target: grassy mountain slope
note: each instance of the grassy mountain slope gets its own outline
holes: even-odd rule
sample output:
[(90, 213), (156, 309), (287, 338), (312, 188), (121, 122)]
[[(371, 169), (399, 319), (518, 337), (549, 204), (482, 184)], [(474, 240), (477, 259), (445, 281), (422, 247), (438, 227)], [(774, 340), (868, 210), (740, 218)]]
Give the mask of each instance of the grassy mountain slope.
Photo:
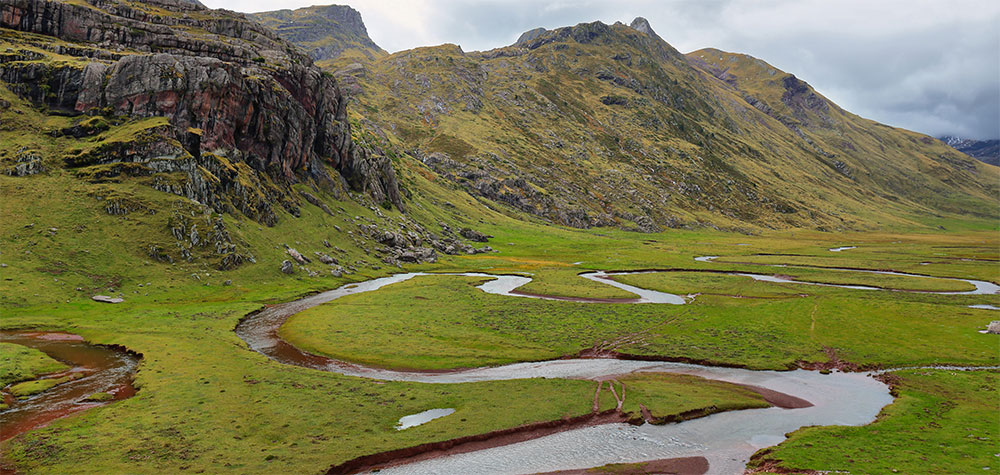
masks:
[(367, 65), (355, 110), (387, 134), (394, 134), (428, 166), (470, 192), (562, 224), (579, 227), (610, 225), (644, 230), (689, 225), (710, 225), (728, 228), (811, 227), (830, 230), (898, 225), (949, 215), (989, 218), (996, 216), (997, 168), (984, 166), (926, 136), (864, 120), (837, 107), (799, 80), (750, 57), (703, 51), (684, 57), (648, 29), (595, 22), (539, 33), (512, 46), (485, 52), (467, 53), (452, 45), (413, 49), (379, 58)]
[[(245, 17), (179, 0), (10, 0), (1, 21), (32, 11), (25, 24), (60, 27), (115, 11), (126, 15), (49, 35), (0, 27), (0, 328), (70, 331), (94, 343), (122, 345), (143, 354), (133, 398), (79, 413), (0, 444), (0, 468), (27, 473), (293, 473), (314, 472), (362, 455), (588, 413), (592, 409), (594, 385), (588, 381), (542, 379), (448, 385), (375, 381), (283, 365), (249, 349), (232, 330), (242, 317), (275, 302), (400, 271), (534, 272), (533, 291), (594, 296), (594, 283), (575, 276), (583, 270), (658, 267), (761, 271), (754, 261), (879, 268), (997, 281), (995, 221), (971, 214), (995, 195), (995, 169), (936, 157), (917, 134), (876, 126), (875, 139), (858, 132), (854, 173), (875, 159), (901, 162), (878, 169), (901, 180), (916, 180), (912, 166), (927, 166), (937, 173), (923, 204), (915, 181), (895, 192), (881, 189), (883, 177), (851, 179), (786, 124), (748, 104), (741, 91), (639, 28), (595, 24), (536, 34), (513, 48), (467, 54), (450, 45), (363, 60), (354, 99), (327, 96), (344, 84), (313, 68), (309, 57)], [(569, 354), (624, 337), (650, 320), (678, 317), (635, 353), (784, 368), (798, 361), (823, 362), (834, 355), (868, 364), (997, 363), (994, 336), (976, 333), (994, 315), (967, 305), (999, 302), (1000, 296), (946, 296), (802, 288), (702, 278), (657, 282), (670, 291), (706, 291), (687, 314), (649, 306), (639, 309), (519, 299), (508, 305), (456, 281), (415, 291), (375, 294), (377, 308), (401, 317), (449, 291), (472, 308), (433, 309), (434, 322), (420, 328), (429, 338), (454, 337), (448, 344), (468, 341), (476, 320), (504, 317), (481, 306), (493, 300), (507, 312), (489, 358), (513, 360), (509, 336), (559, 337), (557, 348)], [(629, 404), (661, 402), (663, 415), (712, 405), (701, 381), (629, 386)], [(768, 227), (896, 227), (893, 234), (763, 230), (759, 238), (704, 229), (641, 234), (615, 229), (573, 229), (548, 223), (644, 229), (692, 224), (756, 230)], [(351, 323), (374, 325), (351, 343), (376, 342), (377, 332), (398, 331), (384, 315), (337, 307)], [(455, 415), (404, 432), (394, 429), (399, 417), (435, 407), (454, 407)], [(121, 63), (149, 66), (118, 77), (126, 87), (152, 85), (133, 94), (105, 88), (114, 74), (85, 75)], [(282, 114), (291, 105), (309, 111), (325, 96), (330, 106), (313, 128)], [(829, 154), (833, 132), (812, 130), (818, 115), (807, 111), (796, 127)], [(76, 86), (95, 86), (122, 99), (97, 106), (79, 101)], [(936, 456), (939, 446), (916, 442), (886, 448), (901, 457)], [(493, 234), (489, 251), (462, 228)], [(286, 245), (312, 260), (282, 271), (283, 262), (295, 260)], [(120, 305), (94, 302), (93, 294), (122, 296)], [(706, 255), (731, 256), (718, 263), (698, 263), (691, 258)], [(179, 81), (193, 71), (212, 72), (202, 81)], [(950, 445), (966, 433), (948, 430), (940, 439)], [(853, 253), (829, 253), (828, 247), (857, 244)], [(882, 436), (854, 436), (876, 448)], [(310, 95), (295, 86), (324, 84)], [(824, 437), (824, 429), (810, 429), (805, 437)], [(72, 15), (44, 16), (65, 7)], [(683, 404), (652, 395), (674, 394)], [(919, 417), (920, 405), (902, 416)], [(604, 395), (600, 408), (615, 407)]]

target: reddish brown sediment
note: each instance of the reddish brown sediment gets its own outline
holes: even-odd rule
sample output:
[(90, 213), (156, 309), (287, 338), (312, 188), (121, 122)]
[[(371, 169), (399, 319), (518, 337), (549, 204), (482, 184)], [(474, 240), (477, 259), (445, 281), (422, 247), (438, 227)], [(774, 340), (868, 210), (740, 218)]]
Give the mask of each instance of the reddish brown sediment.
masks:
[[(618, 405), (616, 409), (563, 419), (529, 424), (518, 427), (393, 450), (359, 457), (334, 466), (327, 471), (328, 475), (364, 472), (413, 463), (440, 457), (476, 451), (525, 441), (565, 431), (603, 424), (622, 423), (637, 425), (644, 423), (658, 424), (677, 423), (727, 411), (714, 405), (659, 417), (654, 416), (644, 405), (640, 404), (641, 417), (620, 411), (625, 398), (614, 393), (613, 378), (599, 381), (594, 397), (595, 410), (597, 406), (599, 394), (605, 382), (611, 387)], [(676, 459), (665, 459), (642, 463), (652, 471), (644, 472), (614, 472), (619, 473), (659, 473), (702, 474), (708, 471), (708, 461), (702, 457), (687, 457)], [(808, 401), (776, 391), (750, 385), (736, 384), (761, 394), (768, 403), (787, 409), (813, 406)], [(585, 471), (566, 471), (550, 473), (592, 473)]]
[[(787, 474), (810, 475), (818, 475), (823, 472), (813, 470), (791, 469), (781, 466), (779, 460), (763, 458), (771, 452), (769, 448), (765, 450), (758, 452), (751, 457), (750, 463), (747, 468), (744, 472), (746, 474), (769, 473), (767, 474)], [(754, 465), (751, 468), (749, 465)]]
[(709, 471), (709, 461), (704, 457), (681, 457), (679, 458), (662, 459), (626, 464), (611, 464), (599, 467), (585, 469), (565, 470), (541, 473), (535, 475), (584, 475), (600, 473), (611, 473), (619, 475), (638, 475), (655, 474), (678, 475), (701, 475)]
[(603, 384), (603, 381), (599, 381), (594, 395), (592, 409), (593, 412), (598, 412), (600, 409), (599, 398)]
[(641, 414), (643, 419), (646, 423), (651, 423), (655, 420), (651, 412), (647, 407), (640, 403), (639, 405)]
[(808, 362), (800, 360), (796, 362), (797, 366), (802, 369), (811, 370), (828, 371), (837, 370), (843, 372), (855, 372), (870, 371), (880, 369), (878, 365), (871, 364), (861, 365), (840, 359), (836, 349), (828, 346), (824, 346), (824, 353), (828, 356), (828, 361), (824, 362)]
[(812, 407), (812, 403), (804, 399), (780, 392), (758, 386), (738, 383), (731, 383), (751, 390), (763, 397), (765, 401), (774, 406), (786, 409), (794, 409)]
[(0, 430), (0, 442), (4, 441), (32, 430), (42, 428), (54, 421), (68, 416), (84, 410), (103, 405), (102, 403), (96, 402), (80, 403), (75, 405), (62, 408), (56, 410), (46, 411), (28, 419), (23, 420), (12, 423), (4, 423), (2, 432)]
[[(3, 341), (38, 349), (49, 356), (72, 366), (69, 370), (44, 375), (43, 380), (67, 376), (73, 379), (24, 399), (17, 399), (6, 393), (3, 399), (11, 407), (0, 414), (0, 441), (4, 441), (32, 430), (46, 426), (54, 421), (85, 410), (130, 397), (137, 392), (131, 381), (142, 355), (118, 345), (97, 345), (85, 343), (80, 335), (55, 332), (0, 332)], [(109, 401), (85, 401), (91, 394), (105, 391), (113, 396)], [(4, 467), (8, 471), (14, 469)]]
[(530, 440), (564, 431), (602, 424), (629, 422), (629, 417), (615, 410), (604, 411), (550, 421), (538, 422), (511, 428), (435, 442), (373, 454), (355, 458), (329, 468), (326, 473), (330, 475), (355, 473), (412, 463), (439, 457), (476, 451)]

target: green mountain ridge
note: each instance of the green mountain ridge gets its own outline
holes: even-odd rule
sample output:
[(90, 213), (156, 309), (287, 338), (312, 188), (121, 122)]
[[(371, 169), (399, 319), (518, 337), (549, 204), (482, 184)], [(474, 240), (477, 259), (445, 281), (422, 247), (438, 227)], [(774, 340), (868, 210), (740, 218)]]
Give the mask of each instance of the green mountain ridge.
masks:
[(997, 169), (980, 164), (925, 135), (883, 125), (846, 112), (799, 79), (752, 57), (707, 49), (684, 55), (659, 38), (641, 17), (630, 26), (597, 22), (552, 30), (532, 29), (513, 45), (483, 52), (465, 52), (454, 45), (416, 48), (375, 59), (357, 68), (354, 117), (399, 140), (400, 146), (466, 191), (558, 223), (576, 227), (611, 226), (643, 230), (683, 226), (714, 226), (731, 229), (751, 228), (813, 227), (826, 230), (874, 228), (920, 221), (920, 216), (969, 215), (983, 218), (996, 216)]
[[(864, 229), (919, 225), (936, 220), (996, 218), (997, 169), (977, 162), (926, 136), (867, 121), (838, 108), (798, 79), (753, 58), (708, 49), (684, 55), (659, 38), (646, 21), (612, 25), (596, 22), (551, 30), (535, 30), (514, 45), (485, 52), (465, 52), (451, 44), (387, 54), (349, 54), (329, 61), (359, 61), (333, 79), (283, 38), (295, 29), (271, 31), (246, 16), (176, 0), (141, 3), (20, 0), (4, 22), (0, 99), (0, 165), (8, 191), (30, 184), (57, 200), (79, 203), (73, 219), (100, 232), (111, 223), (89, 211), (129, 220), (133, 230), (121, 237), (122, 256), (223, 270), (262, 263), (276, 271), (289, 256), (277, 235), (299, 233), (333, 218), (339, 237), (327, 236), (354, 256), (339, 272), (429, 260), (441, 254), (480, 252), (480, 245), (455, 231), (483, 222), (482, 214), (531, 223), (554, 223), (581, 228), (606, 226), (647, 232), (674, 227), (710, 227), (754, 233), (767, 228)], [(304, 41), (338, 37), (376, 52), (356, 11), (334, 5), (273, 14), (316, 25)], [(12, 232), (34, 222), (30, 192), (18, 191), (5, 204)], [(120, 37), (116, 51), (94, 41), (105, 37)], [(317, 267), (301, 264), (307, 274), (317, 274)]]
[[(803, 81), (752, 57), (710, 50), (681, 55), (640, 18), (628, 25), (597, 22), (524, 34), (515, 45), (478, 53), (443, 44), (388, 55), (373, 45), (349, 7), (315, 7), (273, 14), (274, 30), (243, 13), (208, 9), (195, 0), (3, 0), (0, 20), (0, 331), (48, 340), (45, 331), (64, 332), (139, 356), (133, 395), (52, 390), (59, 418), (41, 427), (20, 426), (0, 444), (0, 473), (314, 473), (367, 458), (450, 444), (537, 427), (574, 427), (567, 422), (613, 410), (669, 421), (764, 404), (750, 390), (686, 376), (620, 375), (595, 387), (593, 380), (538, 378), (444, 384), (377, 380), (286, 364), (259, 352), (236, 328), (275, 304), (312, 305), (319, 293), (405, 272), (478, 275), (427, 275), (312, 307), (278, 329), (281, 338), (307, 351), (356, 363), (428, 371), (569, 357), (620, 355), (772, 370), (947, 365), (997, 366), (996, 335), (983, 335), (1000, 295), (937, 295), (972, 290), (971, 278), (996, 283), (998, 168), (976, 162), (933, 138), (862, 119), (836, 106)], [(971, 472), (994, 464), (996, 371), (917, 370), (903, 373), (898, 399), (865, 427), (806, 427), (753, 457), (752, 471)], [(685, 307), (623, 301), (636, 294), (580, 276), (587, 271), (677, 269), (617, 277), (622, 283), (687, 297)], [(489, 295), (475, 288), (488, 279), (479, 274), (532, 276), (519, 290), (556, 300)], [(41, 378), (37, 353), (16, 353), (4, 342), (0, 351), (6, 369)], [(397, 421), (430, 408), (454, 408), (454, 415), (400, 431)], [(14, 401), (9, 387), (0, 410), (6, 438), (9, 408), (35, 410), (36, 400)], [(765, 282), (732, 273), (776, 273), (799, 282)], [(841, 270), (837, 268), (895, 270), (911, 276)], [(51, 378), (26, 382), (35, 390), (61, 382)], [(839, 285), (876, 286), (886, 290), (844, 289)], [(76, 343), (59, 334), (47, 344)], [(564, 301), (582, 297), (610, 302)]]

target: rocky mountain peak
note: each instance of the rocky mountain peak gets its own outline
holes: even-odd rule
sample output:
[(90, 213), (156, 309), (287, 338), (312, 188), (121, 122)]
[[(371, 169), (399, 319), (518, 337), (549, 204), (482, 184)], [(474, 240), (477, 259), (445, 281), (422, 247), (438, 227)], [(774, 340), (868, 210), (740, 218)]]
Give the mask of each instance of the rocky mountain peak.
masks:
[(516, 41), (514, 45), (520, 45), (531, 41), (548, 32), (545, 28), (538, 27), (527, 31), (521, 34)]
[(198, 0), (144, 0), (144, 3), (155, 5), (167, 8), (180, 9), (204, 10), (208, 9), (205, 5)]
[(628, 25), (633, 29), (640, 32), (652, 37), (659, 38), (659, 36), (654, 32), (649, 23), (645, 18), (641, 17), (637, 17)]
[(980, 140), (951, 136), (943, 136), (938, 139), (957, 150), (981, 161), (985, 163), (1000, 166), (1000, 140), (996, 139), (986, 140)]
[(277, 32), (279, 36), (304, 48), (309, 55), (317, 61), (337, 59), (342, 56), (358, 56), (370, 60), (386, 54), (369, 36), (365, 25), (359, 12), (346, 5), (327, 5), (306, 7), (294, 10), (281, 10), (251, 14), (251, 17)]

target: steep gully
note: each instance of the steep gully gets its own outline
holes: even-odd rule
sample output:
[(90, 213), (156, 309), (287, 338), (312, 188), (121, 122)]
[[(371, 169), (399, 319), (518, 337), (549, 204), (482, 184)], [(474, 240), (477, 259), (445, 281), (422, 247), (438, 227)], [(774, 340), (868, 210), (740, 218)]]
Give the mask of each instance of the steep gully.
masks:
[[(455, 383), (544, 377), (604, 381), (626, 373), (647, 372), (686, 374), (743, 385), (757, 390), (772, 402), (781, 399), (803, 402), (796, 404), (778, 404), (769, 408), (720, 413), (675, 424), (659, 425), (634, 425), (605, 413), (596, 413), (559, 424), (535, 424), (518, 431), (503, 431), (362, 457), (331, 468), (330, 474), (382, 467), (384, 473), (531, 473), (600, 466), (605, 464), (654, 460), (706, 460), (709, 473), (739, 473), (756, 450), (780, 443), (789, 432), (808, 425), (862, 425), (872, 422), (881, 409), (892, 401), (888, 386), (872, 377), (875, 373), (842, 373), (822, 374), (816, 371), (757, 371), (681, 363), (614, 359), (567, 359), (448, 371), (397, 371), (361, 365), (304, 352), (280, 338), (277, 330), (292, 314), (348, 295), (375, 291), (385, 286), (428, 274), (481, 277), (492, 279), (477, 287), (484, 292), (507, 296), (593, 303), (653, 303), (683, 305), (692, 299), (615, 282), (611, 277), (634, 272), (598, 272), (580, 274), (585, 278), (637, 294), (637, 299), (603, 299), (573, 298), (533, 294), (516, 291), (532, 279), (526, 276), (473, 273), (437, 274), (405, 273), (349, 285), (291, 302), (268, 307), (241, 320), (235, 331), (249, 347), (279, 362), (348, 375), (377, 379), (435, 383)], [(872, 290), (891, 290), (874, 287), (800, 282), (763, 274), (731, 273), (761, 280)], [(993, 283), (958, 278), (975, 286), (975, 290), (966, 292), (933, 292), (943, 294), (991, 294), (1000, 291)], [(914, 274), (853, 269), (830, 269), (835, 270), (927, 277)], [(695, 260), (708, 263), (716, 257), (706, 256)]]

